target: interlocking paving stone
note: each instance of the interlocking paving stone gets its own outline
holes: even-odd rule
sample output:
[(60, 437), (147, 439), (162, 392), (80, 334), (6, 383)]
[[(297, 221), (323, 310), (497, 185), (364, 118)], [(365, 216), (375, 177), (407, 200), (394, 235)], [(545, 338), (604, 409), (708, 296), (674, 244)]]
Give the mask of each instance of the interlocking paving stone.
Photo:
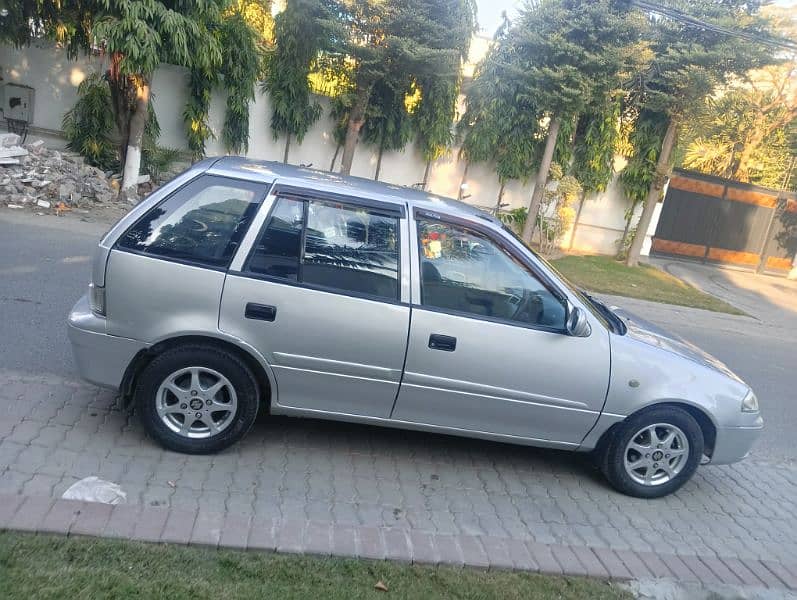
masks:
[(773, 585), (768, 581), (758, 576), (752, 564), (759, 561), (752, 561), (744, 562), (738, 559), (722, 557), (721, 560), (734, 574), (738, 578), (746, 585), (750, 586)]
[(612, 578), (627, 579), (632, 578), (632, 574), (613, 550), (602, 548), (593, 550), (598, 559), (606, 569)]
[(308, 522), (304, 534), (304, 541), (301, 552), (317, 555), (326, 556), (330, 555), (332, 551), (332, 536), (331, 525), (328, 523)]
[(26, 497), (24, 501), (18, 507), (13, 518), (12, 525), (15, 530), (28, 531), (37, 531), (40, 524), (48, 513), (55, 501), (55, 499), (48, 497)]
[(233, 513), (228, 512), (225, 516), (224, 524), (222, 530), (219, 545), (224, 547), (243, 550), (247, 548), (248, 537), (252, 521), (252, 517), (248, 515)]
[[(162, 450), (144, 435), (138, 419), (121, 410), (112, 392), (53, 375), (27, 376), (0, 370), (0, 525), (33, 532), (42, 527), (57, 497), (76, 480), (92, 474), (119, 484), (128, 494), (127, 503), (109, 508), (82, 507), (77, 515), (61, 502), (49, 518), (48, 527), (64, 533), (195, 543), (264, 550), (309, 551), (347, 556), (574, 573), (607, 573), (615, 578), (648, 577), (765, 585), (772, 587), (796, 586), (797, 526), (797, 466), (747, 461), (736, 465), (701, 467), (693, 481), (672, 496), (649, 503), (615, 493), (600, 479), (586, 475), (584, 456), (419, 433), (275, 417), (259, 422), (243, 443), (213, 457), (180, 455)], [(662, 510), (678, 517), (661, 520)]]
[(411, 555), (414, 563), (437, 564), (439, 560), (438, 552), (434, 542), (434, 535), (417, 531), (410, 530), (408, 534), (412, 549)]
[(383, 530), (383, 537), (385, 544), (385, 555), (388, 559), (406, 562), (411, 562), (413, 558), (407, 537), (407, 533), (404, 530), (391, 528)]
[(579, 546), (574, 546), (570, 548), (584, 567), (588, 575), (596, 577), (609, 577), (610, 574), (590, 548)]
[(50, 510), (37, 527), (37, 531), (41, 533), (68, 534), (72, 525), (78, 517), (83, 507), (83, 503), (73, 500), (57, 499), (53, 504)]
[(277, 546), (276, 533), (277, 524), (276, 519), (255, 517), (252, 522), (247, 541), (247, 547), (250, 548), (260, 550), (275, 551)]
[(509, 549), (504, 539), (491, 536), (481, 536), (480, 540), (488, 558), (489, 564), (491, 569), (514, 569), (515, 563), (510, 554)]
[(2, 494), (0, 497), (0, 530), (7, 528), (12, 522), (15, 513), (20, 504), (24, 501), (25, 497), (21, 495), (13, 494)]
[[(659, 556), (650, 552), (635, 552), (629, 554), (635, 554), (645, 565), (655, 578), (673, 577), (677, 574), (674, 574)], [(618, 557), (621, 556), (620, 552), (617, 552)]]
[(94, 502), (85, 502), (81, 505), (79, 514), (75, 520), (70, 530), (70, 535), (74, 535), (97, 536), (102, 534), (109, 519), (113, 508), (113, 505)]
[(381, 531), (378, 527), (361, 526), (357, 528), (357, 535), (359, 546), (359, 557), (379, 560), (386, 558), (386, 551)]
[(526, 545), (532, 557), (540, 572), (547, 573), (559, 574), (563, 573), (562, 565), (556, 560), (551, 550), (550, 546), (536, 542), (527, 542)]
[(346, 557), (354, 557), (358, 556), (357, 540), (357, 536), (355, 527), (344, 525), (333, 525), (332, 532), (332, 540), (333, 554)]
[(136, 523), (134, 528), (133, 535), (138, 540), (155, 542), (159, 541), (169, 512), (168, 509), (160, 507), (143, 507), (138, 514)]
[(797, 576), (783, 565), (772, 561), (762, 561), (762, 562), (766, 568), (776, 576), (786, 586), (792, 589), (797, 589)]
[(138, 521), (140, 512), (143, 507), (136, 505), (121, 504), (113, 506), (110, 517), (104, 529), (103, 536), (123, 539), (132, 538)]
[(196, 520), (196, 514), (194, 510), (186, 510), (174, 508), (170, 510), (162, 531), (160, 539), (160, 542), (186, 545), (190, 542), (195, 520)]
[(221, 537), (221, 533), (224, 521), (224, 513), (200, 508), (196, 515), (190, 539), (190, 544), (209, 546), (213, 547), (217, 546)]
[(464, 560), (461, 549), (458, 543), (458, 537), (453, 535), (445, 534), (438, 534), (436, 537), (436, 545), (440, 559), (441, 564), (460, 566), (464, 566)]
[(463, 557), (464, 563), (470, 566), (487, 568), (490, 566), (489, 559), (485, 550), (478, 537), (469, 535), (462, 535), (457, 537), (457, 541)]
[[(662, 561), (674, 575), (677, 580), (684, 581), (700, 581), (696, 574), (688, 567), (682, 559), (674, 555), (666, 555), (664, 554), (659, 556)], [(694, 560), (695, 557), (688, 557), (689, 560)]]

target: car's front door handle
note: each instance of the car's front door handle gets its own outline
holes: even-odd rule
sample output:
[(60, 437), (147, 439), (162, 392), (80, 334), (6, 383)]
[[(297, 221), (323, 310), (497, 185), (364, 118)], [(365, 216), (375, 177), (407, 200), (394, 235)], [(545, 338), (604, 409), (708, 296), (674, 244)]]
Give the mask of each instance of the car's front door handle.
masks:
[(250, 302), (246, 304), (245, 311), (245, 318), (266, 321), (274, 321), (276, 316), (277, 310), (275, 306), (259, 304)]
[(431, 349), (453, 352), (456, 348), (457, 338), (451, 336), (439, 334), (431, 334), (429, 340), (428, 347)]

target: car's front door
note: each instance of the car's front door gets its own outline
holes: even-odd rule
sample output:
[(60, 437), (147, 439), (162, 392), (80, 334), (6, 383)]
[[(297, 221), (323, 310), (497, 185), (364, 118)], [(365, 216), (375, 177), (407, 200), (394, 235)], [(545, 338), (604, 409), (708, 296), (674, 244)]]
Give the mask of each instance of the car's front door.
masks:
[(407, 227), (401, 206), (334, 197), (312, 192), (292, 189), (271, 194), (270, 213), (247, 259), (238, 271), (233, 269), (226, 278), (220, 312), (220, 328), (251, 343), (270, 362), (277, 384), (276, 405), (304, 410), (386, 418), (390, 415), (398, 390), (406, 349), (410, 309), (401, 292), (408, 296), (408, 277), (403, 285), (400, 271), (402, 227)]
[(487, 229), (446, 220), (438, 215), (416, 216), (417, 258), (420, 264), (420, 299), (414, 299), (406, 365), (393, 419), (463, 430), (577, 445), (596, 421), (604, 403), (609, 381), (610, 365), (608, 332), (596, 321), (589, 337), (572, 337), (565, 332), (566, 302), (509, 247)]

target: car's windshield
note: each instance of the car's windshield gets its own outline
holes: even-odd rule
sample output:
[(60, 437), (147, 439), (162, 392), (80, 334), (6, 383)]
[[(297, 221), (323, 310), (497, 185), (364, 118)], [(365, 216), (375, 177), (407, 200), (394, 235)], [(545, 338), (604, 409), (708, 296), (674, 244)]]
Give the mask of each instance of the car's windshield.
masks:
[(553, 264), (527, 245), (517, 233), (510, 227), (502, 223), (502, 229), (518, 241), (553, 273), (554, 273), (561, 284), (568, 288), (569, 291), (579, 298), (584, 305), (590, 309), (594, 316), (615, 333), (624, 334), (626, 330), (625, 324), (607, 306), (576, 286), (565, 277)]

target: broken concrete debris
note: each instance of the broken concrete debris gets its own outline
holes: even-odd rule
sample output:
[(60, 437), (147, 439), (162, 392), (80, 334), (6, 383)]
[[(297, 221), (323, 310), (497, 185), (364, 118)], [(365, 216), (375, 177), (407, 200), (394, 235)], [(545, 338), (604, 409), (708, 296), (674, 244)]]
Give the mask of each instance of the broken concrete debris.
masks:
[(58, 214), (70, 208), (92, 209), (99, 203), (111, 203), (129, 206), (127, 202), (118, 200), (118, 185), (115, 190), (110, 179), (102, 170), (87, 164), (79, 154), (70, 151), (49, 149), (41, 139), (21, 146), (19, 135), (4, 132), (0, 137), (0, 206), (15, 208), (55, 209)]

